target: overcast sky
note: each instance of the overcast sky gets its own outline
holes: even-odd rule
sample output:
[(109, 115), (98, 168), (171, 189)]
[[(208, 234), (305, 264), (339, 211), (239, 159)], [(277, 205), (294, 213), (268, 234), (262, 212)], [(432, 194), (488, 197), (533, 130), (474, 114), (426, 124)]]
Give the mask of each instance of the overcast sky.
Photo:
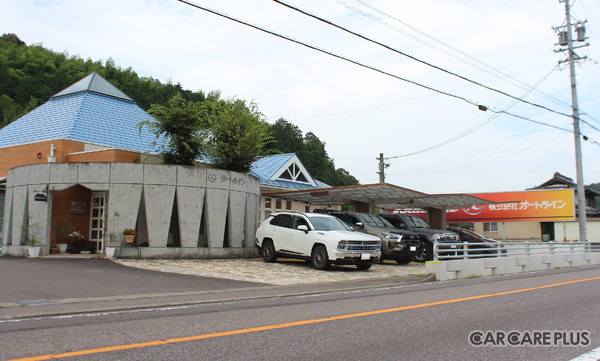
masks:
[[(418, 59), (555, 112), (528, 105), (440, 71), (268, 0), (200, 0), (195, 3), (393, 75), (386, 75), (256, 30), (174, 0), (114, 0), (92, 1), (70, 0), (0, 0), (0, 33), (15, 33), (28, 44), (38, 43), (57, 52), (104, 61), (110, 57), (122, 68), (131, 67), (140, 75), (181, 84), (185, 89), (206, 91), (219, 90), (224, 98), (234, 97), (256, 102), (270, 124), (283, 117), (304, 131), (315, 133), (326, 145), (326, 150), (337, 166), (346, 169), (363, 184), (378, 183), (377, 158), (381, 152), (387, 159), (386, 182), (428, 193), (464, 193), (518, 191), (543, 183), (557, 171), (576, 180), (574, 140), (572, 118), (557, 113), (572, 114), (569, 72), (567, 64), (557, 65), (567, 54), (555, 53), (557, 37), (553, 28), (565, 22), (564, 4), (556, 0), (431, 0), (409, 1), (387, 0), (290, 0), (286, 2)], [(577, 0), (571, 9), (574, 20), (587, 20), (586, 28), (591, 46), (576, 50), (579, 55), (589, 57), (576, 66), (580, 110), (583, 115), (582, 133), (590, 138), (582, 143), (585, 184), (600, 182), (600, 20), (600, 0)], [(529, 119), (482, 111), (469, 102)], [(397, 78), (405, 79), (450, 95), (444, 95)]]

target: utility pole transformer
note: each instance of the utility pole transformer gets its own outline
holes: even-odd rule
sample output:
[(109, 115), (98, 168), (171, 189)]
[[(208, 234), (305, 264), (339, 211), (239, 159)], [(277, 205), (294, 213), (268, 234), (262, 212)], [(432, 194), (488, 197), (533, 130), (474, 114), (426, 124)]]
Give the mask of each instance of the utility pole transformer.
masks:
[[(585, 198), (585, 192), (583, 176), (583, 169), (581, 147), (581, 141), (579, 113), (576, 85), (576, 79), (574, 62), (581, 59), (573, 50), (577, 48), (590, 45), (588, 43), (578, 46), (573, 46), (572, 27), (569, 0), (560, 0), (558, 1), (565, 4), (566, 25), (554, 29), (558, 32), (559, 37), (559, 41), (558, 45), (562, 47), (567, 46), (558, 50), (559, 52), (568, 51), (568, 60), (561, 61), (558, 63), (569, 62), (571, 88), (572, 106), (572, 113), (574, 132), (577, 181), (578, 216), (579, 226), (579, 241), (583, 242), (587, 241), (586, 207)], [(579, 22), (576, 24), (577, 42), (583, 42), (586, 40), (584, 22)]]
[(378, 167), (379, 171), (377, 172), (379, 175), (379, 183), (385, 183), (385, 168), (387, 168), (391, 165), (389, 163), (385, 163), (384, 161), (385, 159), (382, 152), (380, 154), (379, 158), (375, 158), (380, 161), (379, 162)]

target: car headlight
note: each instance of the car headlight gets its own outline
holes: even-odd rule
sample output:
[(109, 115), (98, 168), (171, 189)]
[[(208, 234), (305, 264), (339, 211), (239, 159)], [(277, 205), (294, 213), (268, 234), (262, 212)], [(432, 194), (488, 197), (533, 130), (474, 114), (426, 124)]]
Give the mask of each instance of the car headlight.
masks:
[(348, 243), (347, 241), (342, 241), (338, 242), (338, 244), (337, 249), (339, 250), (343, 250), (347, 249)]
[(390, 239), (394, 239), (394, 240), (398, 239), (398, 240), (402, 238), (402, 235), (399, 235), (399, 234), (382, 231), (383, 232), (381, 232), (384, 237)]
[(436, 233), (437, 234), (433, 234), (433, 238), (434, 242), (436, 242), (443, 239), (444, 238), (442, 234)]

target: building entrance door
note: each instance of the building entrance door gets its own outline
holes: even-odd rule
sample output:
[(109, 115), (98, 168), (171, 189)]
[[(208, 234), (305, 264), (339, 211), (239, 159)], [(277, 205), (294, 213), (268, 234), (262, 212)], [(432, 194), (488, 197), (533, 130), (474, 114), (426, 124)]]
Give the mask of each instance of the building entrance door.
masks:
[(104, 247), (104, 236), (105, 214), (105, 210), (106, 192), (92, 192), (91, 207), (90, 240), (95, 243), (95, 250), (100, 253)]

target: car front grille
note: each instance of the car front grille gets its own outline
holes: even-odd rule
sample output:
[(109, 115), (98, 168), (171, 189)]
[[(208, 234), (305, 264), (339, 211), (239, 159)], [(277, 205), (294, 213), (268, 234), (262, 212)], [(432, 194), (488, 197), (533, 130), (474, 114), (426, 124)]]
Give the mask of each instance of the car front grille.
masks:
[(380, 248), (380, 241), (348, 241), (348, 245), (346, 249), (349, 251), (378, 251)]
[(443, 236), (444, 241), (449, 242), (458, 242), (458, 237), (456, 234), (448, 233), (444, 233)]

